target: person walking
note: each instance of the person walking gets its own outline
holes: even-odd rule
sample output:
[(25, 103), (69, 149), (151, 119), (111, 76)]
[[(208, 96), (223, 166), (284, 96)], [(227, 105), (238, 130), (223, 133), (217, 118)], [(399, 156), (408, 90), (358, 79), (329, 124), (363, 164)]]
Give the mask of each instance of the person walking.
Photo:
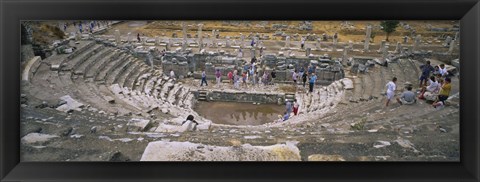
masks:
[(221, 82), (221, 74), (219, 69), (217, 69), (215, 74), (217, 85), (217, 87), (219, 87)]
[(202, 72), (201, 85), (199, 86), (203, 86), (203, 83), (207, 84), (205, 85), (208, 86), (208, 84), (206, 80), (206, 75), (205, 71)]
[(394, 98), (396, 88), (396, 84), (395, 84), (397, 80), (397, 78), (395, 77), (393, 77), (392, 81), (388, 82), (386, 85), (387, 88), (386, 95), (387, 100), (385, 106), (388, 107), (390, 100)]
[(304, 89), (306, 84), (307, 78), (308, 76), (306, 72), (303, 72), (302, 78), (303, 84)]
[(295, 70), (292, 75), (292, 77), (294, 84), (295, 88), (297, 85), (297, 81), (298, 75), (296, 70)]
[(317, 76), (313, 73), (311, 73), (311, 76), (309, 82), (309, 92), (312, 93), (313, 91), (314, 84), (317, 78)]
[(274, 68), (271, 73), (272, 81), (272, 85), (276, 84), (275, 83), (276, 73)]
[(232, 71), (229, 71), (228, 75), (227, 75), (230, 83), (233, 84), (233, 75)]
[(246, 80), (247, 82), (247, 73), (245, 70), (242, 74), (242, 84), (247, 88), (248, 88), (247, 84)]

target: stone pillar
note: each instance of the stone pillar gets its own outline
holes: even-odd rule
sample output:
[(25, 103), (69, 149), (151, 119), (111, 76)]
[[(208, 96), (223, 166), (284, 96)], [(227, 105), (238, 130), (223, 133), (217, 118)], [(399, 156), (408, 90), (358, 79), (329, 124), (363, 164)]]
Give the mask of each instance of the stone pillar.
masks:
[(230, 42), (230, 37), (228, 36), (227, 35), (226, 40), (225, 47), (227, 48), (231, 47)]
[(199, 24), (198, 27), (198, 44), (199, 50), (200, 52), (203, 48), (203, 37), (202, 32), (203, 24)]
[(449, 51), (448, 52), (449, 54), (453, 53), (453, 50), (455, 46), (455, 40), (452, 40), (450, 43)]
[(385, 46), (386, 45), (386, 41), (384, 40), (382, 40), (380, 46), (379, 45), (379, 50), (376, 52), (382, 53)]
[(386, 60), (388, 53), (388, 46), (384, 45), (386, 46), (383, 46), (382, 51), (382, 55), (383, 61), (387, 61)]
[(447, 37), (444, 44), (446, 48), (448, 46), (449, 46), (452, 40), (452, 37), (448, 36)]
[(182, 30), (183, 38), (182, 47), (182, 51), (185, 51), (187, 47), (187, 26), (185, 22), (182, 22), (182, 26), (183, 32)]
[(155, 45), (158, 46), (160, 45), (160, 40), (159, 36), (155, 36)]
[(115, 30), (115, 38), (117, 46), (119, 46), (121, 43), (120, 33), (119, 30)]
[(342, 64), (344, 65), (347, 65), (348, 55), (348, 48), (346, 45), (343, 52), (342, 60)]
[(321, 39), (319, 38), (317, 38), (317, 43), (316, 47), (317, 45), (317, 50), (320, 50), (321, 48)]
[(240, 48), (244, 48), (245, 47), (244, 43), (245, 45), (245, 34), (244, 36), (241, 32), (240, 34), (240, 38), (241, 40), (240, 44)]
[(412, 51), (412, 53), (418, 49), (421, 39), (421, 35), (417, 35), (415, 39), (414, 45)]
[(308, 57), (309, 56), (311, 52), (311, 48), (306, 48), (306, 55), (304, 55)]
[(400, 43), (401, 42), (397, 42), (396, 49), (395, 48), (395, 53), (400, 53), (402, 49), (402, 47)]
[(366, 33), (364, 45), (364, 51), (367, 51), (365, 52), (369, 51), (369, 45), (371, 36), (372, 26), (370, 25), (366, 27)]
[(459, 32), (456, 32), (454, 40), (458, 42), (460, 37)]
[(173, 45), (173, 42), (171, 38), (169, 38), (167, 43), (166, 46), (166, 50), (169, 51), (171, 50), (171, 46)]
[(216, 33), (217, 33), (215, 29), (213, 29), (212, 32), (212, 47), (216, 47), (217, 46), (216, 39)]
[(285, 47), (286, 48), (290, 48), (290, 36), (286, 36)]
[(349, 44), (348, 48), (353, 50), (353, 41), (351, 40), (349, 40)]
[(253, 47), (249, 50), (251, 50), (251, 56), (252, 58), (256, 56), (256, 51), (254, 47)]
[(131, 32), (128, 32), (127, 35), (127, 43), (131, 43)]

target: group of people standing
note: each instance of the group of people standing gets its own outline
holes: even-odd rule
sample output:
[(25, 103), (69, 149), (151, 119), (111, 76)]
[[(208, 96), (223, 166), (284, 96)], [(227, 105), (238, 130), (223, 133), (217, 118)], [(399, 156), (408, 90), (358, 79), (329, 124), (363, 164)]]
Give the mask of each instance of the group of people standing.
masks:
[[(437, 107), (445, 105), (445, 102), (448, 98), (450, 94), (452, 88), (451, 83), (451, 78), (452, 74), (448, 72), (444, 64), (441, 64), (434, 67), (430, 65), (430, 61), (426, 61), (424, 65), (420, 66), (421, 74), (419, 80), (419, 90), (420, 88), (418, 99), (423, 99), (433, 101), (432, 106), (436, 108)], [(400, 97), (396, 99), (399, 104), (412, 104), (416, 103), (417, 97), (412, 90), (412, 85), (407, 85), (406, 90), (402, 93)], [(394, 97), (396, 88), (396, 83), (397, 79), (395, 76), (391, 81), (387, 83), (386, 87), (387, 89), (386, 94), (387, 100), (385, 105), (388, 107), (389, 103)]]

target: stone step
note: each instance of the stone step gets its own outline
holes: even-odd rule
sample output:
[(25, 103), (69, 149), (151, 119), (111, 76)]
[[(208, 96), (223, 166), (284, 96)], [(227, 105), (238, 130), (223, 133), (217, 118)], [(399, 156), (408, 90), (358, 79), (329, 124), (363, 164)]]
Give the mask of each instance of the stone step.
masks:
[(137, 60), (135, 58), (131, 58), (131, 59), (130, 63), (123, 68), (115, 79), (113, 83), (118, 83), (122, 88), (124, 84), (126, 78), (132, 69), (134, 69), (138, 64)]
[(122, 60), (120, 60), (118, 66), (115, 67), (108, 73), (106, 79), (105, 77), (106, 83), (106, 84), (111, 85), (109, 84), (115, 83), (116, 79), (117, 81), (120, 74), (121, 76), (121, 73), (126, 70), (129, 64), (130, 66), (133, 62), (131, 56), (127, 56)]
[(119, 83), (122, 87), (126, 87), (128, 83), (128, 81), (137, 70), (141, 68), (141, 67), (145, 65), (140, 61), (136, 59), (135, 64), (129, 68), (128, 69), (126, 72), (125, 76), (124, 76), (120, 79)]
[(75, 68), (74, 73), (76, 75), (83, 75), (85, 74), (87, 69), (88, 69), (96, 62), (105, 57), (114, 50), (110, 48), (104, 48), (99, 52), (91, 57)]
[(102, 50), (103, 48), (104, 50), (104, 46), (100, 44), (96, 44), (90, 48), (72, 59), (68, 59), (63, 62), (63, 65), (61, 69), (63, 71), (70, 71), (74, 69), (87, 60), (92, 56), (96, 54)]
[(106, 64), (104, 68), (100, 70), (98, 74), (95, 78), (95, 81), (106, 81), (108, 76), (110, 75), (112, 71), (116, 69), (127, 59), (128, 55), (129, 54), (123, 53), (119, 57), (111, 61), (107, 64)]
[(99, 71), (104, 68), (106, 64), (119, 56), (120, 56), (120, 51), (114, 50), (106, 56), (102, 58), (98, 61), (94, 63), (91, 67), (87, 68), (85, 71), (84, 77), (87, 78), (95, 78)]
[(141, 73), (148, 69), (148, 65), (147, 67), (146, 65), (142, 63), (140, 67), (138, 68), (140, 69), (135, 69), (129, 77), (127, 77), (124, 87), (127, 87), (132, 89), (134, 88), (135, 80), (139, 77)]

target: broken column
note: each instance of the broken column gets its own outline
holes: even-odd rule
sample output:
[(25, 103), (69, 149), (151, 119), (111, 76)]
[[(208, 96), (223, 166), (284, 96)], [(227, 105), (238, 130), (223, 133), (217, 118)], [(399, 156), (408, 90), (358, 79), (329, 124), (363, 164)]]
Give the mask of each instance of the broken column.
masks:
[(448, 52), (449, 54), (453, 53), (453, 51), (455, 44), (455, 40), (452, 40), (450, 43), (449, 51)]
[(251, 50), (251, 56), (252, 58), (256, 56), (255, 54), (257, 53), (255, 53), (256, 51), (254, 47), (253, 47), (249, 50)]
[(160, 45), (160, 40), (159, 36), (155, 36), (155, 45), (158, 46)]
[(351, 40), (349, 40), (349, 44), (348, 49), (353, 49), (353, 41)]
[(199, 24), (198, 27), (198, 44), (199, 50), (200, 52), (203, 48), (203, 37), (202, 32), (203, 24)]
[(348, 48), (346, 47), (345, 47), (342, 58), (342, 63), (343, 65), (347, 65), (348, 55), (347, 56), (348, 52)]
[(306, 52), (305, 50), (306, 55), (304, 55), (308, 57), (309, 56), (311, 52), (311, 48), (306, 48)]
[(131, 32), (128, 32), (127, 35), (127, 43), (131, 43)]
[(317, 50), (320, 50), (321, 48), (321, 39), (319, 38), (317, 38), (317, 43), (316, 47), (317, 45)]
[(419, 46), (421, 39), (421, 35), (417, 35), (415, 39), (414, 45), (412, 51), (413, 52), (417, 50)]
[(216, 33), (217, 33), (215, 29), (213, 29), (212, 32), (212, 47), (216, 47), (217, 46), (216, 39)]
[(285, 47), (285, 48), (289, 48), (290, 46), (290, 36), (286, 36)]
[(371, 36), (371, 32), (372, 28), (369, 24), (366, 29), (366, 35), (364, 45), (364, 51), (369, 51), (369, 44)]
[(117, 46), (119, 46), (121, 42), (120, 35), (120, 34), (119, 30), (115, 30), (115, 39)]
[(388, 60), (386, 59), (388, 54), (388, 46), (384, 45), (386, 46), (383, 46), (382, 51), (382, 58), (384, 62)]
[(447, 37), (444, 43), (445, 47), (448, 47), (450, 44), (452, 40), (452, 37), (448, 36)]
[(229, 48), (231, 46), (230, 43), (230, 37), (228, 36), (227, 35), (226, 40), (225, 47)]
[(401, 42), (397, 42), (396, 49), (395, 48), (395, 53), (400, 53), (402, 49), (402, 47), (400, 43)]
[(379, 45), (379, 50), (376, 52), (383, 53), (383, 50), (386, 44), (386, 41), (384, 40), (382, 40), (380, 46)]
[(183, 38), (182, 47), (182, 51), (185, 51), (187, 47), (187, 29), (186, 25), (187, 26), (185, 22), (182, 22), (182, 26), (183, 32), (182, 30)]
[(241, 38), (240, 48), (244, 48), (245, 47), (244, 42), (245, 44), (245, 34), (244, 36), (241, 32), (240, 35), (240, 40)]

